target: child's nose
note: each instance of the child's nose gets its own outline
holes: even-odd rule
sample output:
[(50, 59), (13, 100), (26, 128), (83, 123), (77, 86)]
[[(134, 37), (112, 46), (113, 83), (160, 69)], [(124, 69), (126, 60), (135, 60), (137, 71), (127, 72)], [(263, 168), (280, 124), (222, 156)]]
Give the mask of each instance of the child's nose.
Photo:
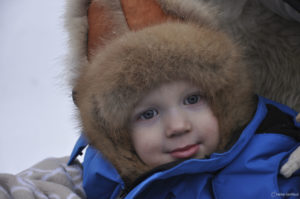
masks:
[(174, 112), (169, 115), (168, 116), (166, 120), (166, 127), (165, 132), (167, 137), (174, 137), (182, 135), (187, 133), (191, 131), (192, 130), (192, 126), (191, 123), (188, 118), (183, 114), (179, 112)]

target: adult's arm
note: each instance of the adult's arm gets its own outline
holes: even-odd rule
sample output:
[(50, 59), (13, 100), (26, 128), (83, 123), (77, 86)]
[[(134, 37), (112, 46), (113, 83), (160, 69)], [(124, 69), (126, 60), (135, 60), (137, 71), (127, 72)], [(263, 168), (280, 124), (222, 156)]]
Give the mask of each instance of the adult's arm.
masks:
[(70, 157), (65, 157), (61, 158), (52, 158), (46, 159), (37, 164), (30, 168), (16, 175), (8, 174), (0, 174), (0, 199), (31, 199), (56, 198), (81, 199), (85, 199), (86, 197), (82, 187), (82, 168), (80, 163), (76, 162), (70, 166), (66, 165)]

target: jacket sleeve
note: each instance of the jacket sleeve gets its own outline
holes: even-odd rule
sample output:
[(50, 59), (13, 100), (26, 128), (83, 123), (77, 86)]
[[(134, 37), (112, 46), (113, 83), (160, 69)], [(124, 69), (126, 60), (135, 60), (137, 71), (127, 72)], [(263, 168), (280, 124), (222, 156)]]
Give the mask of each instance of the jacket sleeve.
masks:
[(68, 166), (67, 163), (70, 157), (65, 157), (61, 158), (52, 158), (46, 159), (37, 164), (30, 168), (16, 175), (6, 174), (0, 174), (0, 199), (43, 199), (50, 198), (61, 199), (65, 198), (72, 199), (85, 199), (86, 197), (82, 187), (82, 167), (80, 163), (76, 160), (73, 165)]

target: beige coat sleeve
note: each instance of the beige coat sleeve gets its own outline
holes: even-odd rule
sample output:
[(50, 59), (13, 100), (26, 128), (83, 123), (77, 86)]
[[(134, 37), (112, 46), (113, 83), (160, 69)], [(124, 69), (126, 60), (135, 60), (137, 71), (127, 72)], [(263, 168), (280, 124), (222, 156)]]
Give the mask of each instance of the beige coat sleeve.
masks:
[(67, 166), (67, 163), (70, 157), (65, 157), (61, 158), (51, 158), (44, 160), (30, 168), (16, 175), (6, 174), (0, 174), (0, 198), (3, 199), (85, 199), (86, 197), (84, 191), (82, 187), (82, 167), (80, 163), (76, 161), (72, 166)]

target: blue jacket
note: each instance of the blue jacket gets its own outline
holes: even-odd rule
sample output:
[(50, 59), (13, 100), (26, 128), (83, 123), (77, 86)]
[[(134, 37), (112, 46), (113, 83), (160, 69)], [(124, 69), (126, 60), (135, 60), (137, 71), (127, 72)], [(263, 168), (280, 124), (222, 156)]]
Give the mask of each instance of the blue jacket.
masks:
[[(89, 199), (114, 199), (123, 191), (122, 198), (131, 199), (131, 198), (152, 199), (192, 199), (196, 198), (207, 199), (217, 198), (218, 199), (242, 199), (293, 198), (300, 198), (300, 171), (296, 172), (293, 176), (287, 179), (280, 175), (279, 171), (281, 167), (286, 161), (292, 151), (299, 146), (300, 128), (300, 124), (295, 121), (296, 112), (285, 106), (266, 99), (262, 97), (259, 97), (256, 113), (250, 123), (245, 127), (238, 140), (231, 149), (223, 153), (214, 153), (207, 159), (190, 159), (166, 169), (157, 169), (153, 172), (149, 174), (130, 190), (124, 190), (124, 183), (113, 166), (102, 157), (100, 153), (90, 146), (86, 149), (83, 165), (83, 186)], [(76, 158), (87, 145), (84, 138), (80, 137), (75, 146), (71, 156), (70, 163)]]

